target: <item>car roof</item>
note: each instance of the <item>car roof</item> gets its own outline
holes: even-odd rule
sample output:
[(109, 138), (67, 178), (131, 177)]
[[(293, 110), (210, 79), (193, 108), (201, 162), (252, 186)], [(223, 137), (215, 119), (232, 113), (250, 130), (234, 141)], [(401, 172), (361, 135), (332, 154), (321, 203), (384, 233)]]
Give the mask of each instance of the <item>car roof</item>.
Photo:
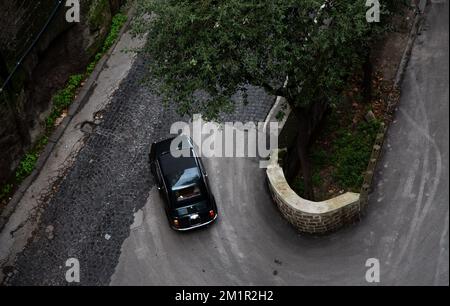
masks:
[(173, 154), (168, 153), (164, 153), (160, 156), (159, 157), (160, 165), (162, 169), (164, 174), (171, 174), (180, 170), (183, 170), (193, 168), (198, 168), (198, 166), (194, 156), (191, 150), (191, 152), (190, 156), (184, 157), (175, 157), (171, 155)]
[(172, 196), (178, 190), (196, 185), (203, 186), (203, 181), (198, 163), (193, 153), (193, 149), (189, 147), (190, 155), (186, 157), (175, 157), (169, 152), (158, 157), (163, 179), (167, 187), (167, 192)]

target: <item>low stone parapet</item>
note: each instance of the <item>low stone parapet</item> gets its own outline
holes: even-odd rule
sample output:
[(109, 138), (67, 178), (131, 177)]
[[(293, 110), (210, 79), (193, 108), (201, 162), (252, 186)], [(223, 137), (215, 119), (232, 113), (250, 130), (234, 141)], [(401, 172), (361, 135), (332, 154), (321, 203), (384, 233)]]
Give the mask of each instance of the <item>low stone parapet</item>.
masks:
[(266, 171), (268, 183), (274, 202), (276, 203), (282, 215), (295, 227), (302, 232), (314, 234), (322, 234), (334, 231), (343, 226), (359, 219), (361, 210), (360, 203), (360, 194), (348, 192), (334, 198), (325, 201), (317, 202), (310, 201), (302, 198), (291, 189), (285, 178), (284, 173), (278, 162), (278, 156), (279, 150), (274, 150), (271, 155), (270, 163)]

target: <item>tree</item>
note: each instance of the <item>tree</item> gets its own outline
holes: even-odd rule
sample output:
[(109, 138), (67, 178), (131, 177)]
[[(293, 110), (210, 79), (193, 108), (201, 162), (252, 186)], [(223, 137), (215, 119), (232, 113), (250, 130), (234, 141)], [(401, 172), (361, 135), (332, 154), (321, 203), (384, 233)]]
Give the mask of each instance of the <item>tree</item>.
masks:
[[(148, 67), (151, 85), (169, 103), (177, 103), (180, 114), (192, 114), (198, 112), (209, 118), (214, 118), (222, 111), (231, 109), (233, 103), (230, 97), (240, 91), (245, 98), (246, 85), (262, 86), (269, 94), (283, 96), (298, 118), (298, 134), (287, 174), (288, 178), (298, 171), (299, 164), (305, 179), (306, 198), (313, 199), (310, 165), (308, 151), (312, 136), (328, 106), (339, 102), (341, 92), (347, 79), (364, 60), (376, 25), (367, 23), (365, 1), (345, 0), (332, 1), (320, 0), (273, 0), (269, 1), (243, 0), (138, 0), (138, 17), (134, 24), (134, 33), (140, 35), (147, 35), (147, 43), (142, 51), (149, 55)], [(200, 101), (196, 99), (198, 92), (205, 92), (209, 98)]]

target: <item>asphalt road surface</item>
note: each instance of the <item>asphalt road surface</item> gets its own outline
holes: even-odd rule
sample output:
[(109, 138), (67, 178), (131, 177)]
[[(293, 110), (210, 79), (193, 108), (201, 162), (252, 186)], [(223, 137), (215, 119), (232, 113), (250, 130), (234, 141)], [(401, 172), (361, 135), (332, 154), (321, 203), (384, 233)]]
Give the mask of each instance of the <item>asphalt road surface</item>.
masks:
[[(205, 162), (218, 204), (220, 216), (216, 223), (206, 228), (187, 233), (177, 233), (169, 228), (158, 193), (144, 161), (151, 137), (158, 138), (176, 118), (168, 112), (161, 113), (157, 98), (145, 93), (131, 77), (126, 81), (116, 99), (105, 113), (105, 121), (94, 133), (44, 214), (43, 223), (30, 243), (18, 258), (15, 274), (9, 284), (64, 284), (64, 261), (74, 256), (81, 262), (81, 284), (150, 285), (365, 285), (366, 259), (377, 258), (381, 264), (380, 285), (433, 284), (448, 285), (449, 246), (448, 227), (449, 223), (448, 144), (449, 135), (448, 20), (448, 1), (430, 4), (423, 32), (416, 41), (402, 87), (402, 96), (395, 120), (389, 131), (383, 157), (378, 167), (367, 215), (361, 222), (326, 237), (301, 236), (280, 216), (270, 198), (265, 181), (264, 170), (260, 169), (258, 160), (250, 158), (228, 159), (212, 158)], [(255, 91), (254, 100), (264, 99), (263, 109), (251, 105), (248, 113), (240, 110), (233, 120), (262, 120), (270, 107), (270, 99)], [(48, 240), (45, 234), (47, 224), (54, 225), (55, 238)], [(138, 64), (129, 74), (138, 74), (142, 67)], [(142, 100), (154, 101), (143, 105)]]

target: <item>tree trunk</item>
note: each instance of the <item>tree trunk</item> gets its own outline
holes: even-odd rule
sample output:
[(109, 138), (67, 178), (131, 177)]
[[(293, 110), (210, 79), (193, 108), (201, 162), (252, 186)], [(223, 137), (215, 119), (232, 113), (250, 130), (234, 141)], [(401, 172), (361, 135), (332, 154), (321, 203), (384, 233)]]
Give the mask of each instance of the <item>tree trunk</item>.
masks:
[(299, 155), (297, 152), (297, 148), (296, 144), (298, 143), (297, 137), (296, 135), (295, 143), (292, 144), (288, 149), (283, 168), (287, 182), (293, 182), (295, 178), (298, 174), (300, 170), (300, 162)]
[[(314, 201), (315, 198), (314, 193), (312, 181), (312, 176), (311, 165), (309, 157), (309, 143), (305, 143), (301, 140), (297, 142), (297, 150), (298, 157), (300, 161), (301, 170), (303, 175), (304, 185), (305, 190), (304, 197), (309, 200)], [(299, 138), (301, 138), (301, 133), (299, 133)]]
[(322, 119), (324, 114), (327, 109), (327, 104), (324, 102), (315, 102), (310, 107), (304, 108), (295, 107), (295, 105), (291, 105), (299, 123), (297, 132), (296, 143), (292, 145), (289, 149), (285, 166), (285, 172), (287, 180), (290, 182), (296, 177), (300, 168), (303, 175), (305, 191), (304, 197), (310, 200), (314, 200), (314, 194), (312, 180), (312, 169), (309, 157), (309, 147), (314, 133)]

